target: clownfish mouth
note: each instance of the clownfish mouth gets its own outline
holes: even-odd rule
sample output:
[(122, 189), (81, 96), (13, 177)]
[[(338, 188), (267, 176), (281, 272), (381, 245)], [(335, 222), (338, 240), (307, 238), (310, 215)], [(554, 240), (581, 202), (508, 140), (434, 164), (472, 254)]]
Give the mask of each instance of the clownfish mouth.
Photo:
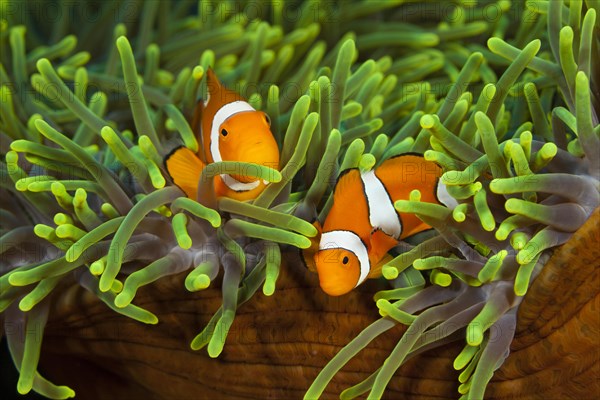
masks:
[(346, 294), (352, 291), (345, 288), (341, 285), (336, 282), (324, 281), (320, 280), (320, 286), (324, 293), (325, 293), (330, 296), (341, 296)]
[(352, 291), (357, 285), (357, 281), (349, 277), (348, 274), (341, 275), (335, 271), (341, 272), (339, 266), (333, 267), (333, 270), (327, 266), (323, 266), (322, 263), (317, 262), (316, 265), (319, 278), (319, 284), (324, 293), (330, 296), (342, 296)]

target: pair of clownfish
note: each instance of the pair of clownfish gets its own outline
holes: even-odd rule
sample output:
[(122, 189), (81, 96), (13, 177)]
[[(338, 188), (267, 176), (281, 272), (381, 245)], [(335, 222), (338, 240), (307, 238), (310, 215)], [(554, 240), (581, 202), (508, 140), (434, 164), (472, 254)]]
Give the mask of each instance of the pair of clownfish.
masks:
[[(342, 295), (349, 292), (368, 278), (381, 276), (381, 268), (391, 257), (386, 253), (397, 245), (400, 240), (431, 228), (413, 214), (398, 213), (394, 207), (395, 200), (408, 199), (411, 191), (417, 189), (421, 192), (421, 201), (444, 204), (452, 208), (457, 203), (449, 195), (439, 180), (443, 170), (436, 164), (425, 160), (421, 155), (405, 154), (387, 160), (373, 170), (361, 173), (358, 169), (349, 169), (340, 174), (334, 190), (332, 207), (322, 226), (316, 223), (320, 233), (313, 246), (302, 253), (308, 268), (318, 273), (321, 287), (327, 294), (334, 296)], [(182, 189), (189, 198), (196, 199), (199, 181), (203, 168), (209, 163), (221, 161), (240, 161), (275, 167), (279, 165), (279, 150), (270, 129), (269, 117), (264, 113), (256, 110), (237, 93), (224, 87), (209, 68), (207, 72), (208, 99), (204, 102), (199, 102), (192, 121), (192, 128), (200, 135), (201, 151), (197, 154), (185, 147), (179, 147), (165, 158), (165, 166), (174, 183)], [(220, 174), (214, 181), (216, 195), (242, 200), (255, 199), (269, 183), (233, 174)]]

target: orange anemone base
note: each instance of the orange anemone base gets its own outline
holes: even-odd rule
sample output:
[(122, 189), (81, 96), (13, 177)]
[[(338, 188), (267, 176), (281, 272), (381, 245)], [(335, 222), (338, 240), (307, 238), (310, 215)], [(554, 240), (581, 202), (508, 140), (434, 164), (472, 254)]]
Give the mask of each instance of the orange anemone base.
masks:
[[(197, 293), (186, 292), (183, 283), (185, 274), (163, 279), (139, 290), (134, 303), (155, 313), (161, 321), (155, 326), (147, 326), (117, 314), (79, 286), (68, 287), (56, 302), (47, 327), (42, 348), (41, 371), (56, 384), (65, 384), (73, 388), (81, 399), (127, 398), (216, 399), (267, 398), (300, 399), (324, 365), (359, 332), (378, 317), (372, 296), (380, 287), (374, 281), (341, 298), (328, 297), (319, 289), (317, 276), (289, 265), (283, 265), (275, 294), (268, 298), (259, 291), (249, 302), (240, 307), (222, 353), (217, 359), (211, 359), (205, 349), (193, 352), (188, 345), (222, 303), (218, 285)], [(486, 398), (553, 399), (600, 398), (600, 209), (597, 209), (586, 223), (567, 243), (557, 250), (534, 282), (520, 307), (518, 325), (510, 356), (495, 374), (486, 391)], [(458, 398), (458, 379), (451, 363), (465, 343), (428, 352), (408, 361), (393, 378), (386, 392), (387, 398)], [(374, 342), (343, 369), (326, 388), (323, 398), (337, 398), (342, 390), (359, 382), (379, 367), (406, 329), (398, 325)]]

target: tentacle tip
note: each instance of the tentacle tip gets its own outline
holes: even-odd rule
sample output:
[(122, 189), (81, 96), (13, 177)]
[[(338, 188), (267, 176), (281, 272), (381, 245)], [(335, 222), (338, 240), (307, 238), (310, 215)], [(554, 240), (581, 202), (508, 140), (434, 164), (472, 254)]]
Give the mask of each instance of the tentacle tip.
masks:
[(209, 276), (205, 274), (200, 274), (202, 275), (197, 276), (193, 283), (193, 287), (195, 291), (205, 289), (209, 287), (211, 282)]
[(95, 276), (100, 276), (104, 271), (104, 264), (100, 261), (96, 261), (92, 263), (89, 268), (91, 274)]
[(53, 67), (52, 66), (50, 62), (47, 58), (40, 58), (36, 63), (37, 70), (41, 72), (41, 69), (49, 67)]
[(489, 232), (493, 232), (494, 231), (496, 227), (495, 223), (485, 223), (487, 224), (482, 224), (483, 229)]
[(197, 351), (203, 348), (207, 344), (206, 339), (206, 333), (202, 332), (197, 335), (194, 338), (190, 343), (190, 347), (192, 350)]
[(524, 296), (527, 292), (527, 286), (525, 285), (519, 285), (515, 284), (514, 289), (515, 296), (516, 295), (520, 297)]
[(211, 339), (207, 349), (208, 355), (212, 358), (217, 358), (222, 352), (224, 343), (216, 342)]
[(433, 283), (439, 286), (444, 287), (448, 287), (452, 282), (452, 278), (450, 275), (446, 274), (440, 274), (436, 276), (436, 278)]
[(66, 386), (60, 386), (59, 389), (60, 390), (62, 391), (61, 396), (60, 398), (65, 399), (70, 398), (74, 398), (76, 394), (74, 390)]
[(305, 233), (305, 236), (312, 238), (316, 237), (319, 232), (317, 228), (311, 225), (310, 228), (307, 229)]
[(198, 344), (194, 342), (196, 341), (192, 341), (190, 344), (190, 349), (194, 351), (197, 351), (203, 347)]
[(103, 280), (104, 276), (103, 274), (100, 278), (99, 286), (99, 290), (104, 293), (110, 291), (112, 287), (114, 279), (110, 280), (108, 278), (104, 279)]
[(130, 45), (129, 41), (126, 36), (122, 35), (116, 39), (116, 42), (117, 46), (125, 46)]
[(275, 287), (274, 283), (268, 282), (264, 284), (263, 289), (263, 294), (266, 296), (271, 296), (273, 295), (275, 290)]
[[(34, 122), (35, 127), (37, 128), (39, 132), (43, 134), (44, 133), (43, 130), (49, 125), (42, 119), (36, 119)], [(38, 64), (39, 66), (40, 61), (43, 61), (39, 59)]]
[(22, 286), (21, 283), (22, 283), (19, 279), (19, 273), (17, 272), (12, 274), (8, 277), (8, 283), (13, 286)]
[(390, 305), (389, 301), (386, 299), (381, 298), (376, 301), (376, 305), (380, 310), (385, 307), (389, 305)]
[(482, 342), (482, 337), (480, 338), (479, 337), (475, 338), (467, 339), (467, 344), (469, 344), (471, 346), (477, 346), (481, 344)]
[(311, 247), (311, 240), (303, 236), (302, 236), (297, 240), (296, 245), (297, 247), (303, 249), (307, 249)]
[(67, 262), (73, 262), (77, 260), (78, 256), (77, 252), (73, 249), (73, 246), (71, 246), (67, 251), (65, 255), (65, 258)]
[(120, 292), (115, 298), (114, 303), (116, 307), (120, 308), (124, 308), (130, 304), (132, 300), (129, 295), (123, 292)]
[(468, 327), (467, 330), (467, 335), (466, 340), (468, 345), (471, 346), (478, 346), (482, 343), (483, 339), (483, 332), (480, 328), (474, 327)]
[(509, 232), (502, 230), (498, 229), (495, 234), (495, 238), (500, 241), (503, 241), (507, 239), (508, 237)]
[(399, 200), (395, 202), (394, 201), (394, 205), (395, 209), (401, 212), (405, 212), (408, 211), (403, 209), (407, 207), (410, 205), (410, 201), (404, 200)]
[(589, 83), (589, 81), (587, 76), (584, 71), (578, 71), (576, 75), (576, 83), (579, 85), (587, 86)]
[(382, 273), (385, 278), (386, 279), (390, 280), (395, 279), (398, 277), (399, 273), (398, 269), (392, 266), (382, 267)]
[(21, 311), (26, 312), (30, 311), (33, 307), (35, 305), (34, 302), (27, 298), (23, 298), (19, 303), (19, 308)]
[(421, 117), (420, 122), (421, 127), (425, 129), (430, 129), (434, 126), (435, 122), (435, 120), (432, 115), (428, 114), (426, 114)]
[(350, 389), (345, 389), (347, 390), (342, 391), (339, 396), (340, 400), (349, 400), (354, 398), (355, 397), (351, 394)]
[(184, 236), (186, 237), (178, 238), (178, 242), (179, 246), (180, 247), (185, 250), (187, 250), (191, 248), (192, 246), (192, 241), (190, 237), (188, 236)]
[(499, 178), (495, 178), (497, 179), (494, 179), (490, 182), (489, 187), (492, 192), (497, 194), (501, 194), (500, 190), (501, 186), (501, 181)]
[(517, 254), (516, 259), (517, 263), (521, 265), (524, 265), (530, 262), (531, 262), (532, 258), (531, 256), (522, 250), (520, 250)]
[(460, 212), (455, 212), (457, 213), (453, 213), (453, 217), (455, 221), (461, 223), (459, 222), (463, 222), (466, 220), (466, 216), (464, 213)]
[(15, 151), (10, 151), (6, 153), (5, 158), (7, 164), (16, 164), (18, 161), (18, 153)]
[[(460, 385), (458, 389), (458, 393), (464, 396), (468, 396), (469, 391), (470, 389), (470, 385), (464, 383)], [(469, 398), (467, 397), (466, 397), (467, 399)], [(462, 396), (461, 397), (462, 399)]]
[(33, 386), (33, 380), (31, 379), (21, 379), (21, 377), (18, 381), (17, 386), (17, 390), (19, 394), (23, 395), (27, 394), (32, 390)]
[(465, 366), (464, 362), (458, 357), (454, 360), (453, 365), (454, 370), (458, 371), (464, 368)]

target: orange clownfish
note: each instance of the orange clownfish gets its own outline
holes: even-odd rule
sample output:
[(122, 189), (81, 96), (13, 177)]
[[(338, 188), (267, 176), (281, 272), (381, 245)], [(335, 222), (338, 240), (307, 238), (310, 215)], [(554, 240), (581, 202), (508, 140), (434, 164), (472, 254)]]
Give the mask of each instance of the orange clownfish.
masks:
[(398, 244), (402, 239), (431, 228), (415, 215), (397, 212), (393, 205), (396, 200), (409, 199), (410, 191), (417, 189), (421, 192), (421, 202), (442, 203), (453, 209), (457, 203), (448, 193), (445, 186), (439, 180), (443, 170), (436, 164), (425, 160), (422, 156), (413, 154), (404, 154), (387, 160), (373, 170), (361, 173), (358, 169), (348, 169), (341, 174), (334, 189), (332, 208), (324, 221), (319, 243), (304, 253), (304, 258), (310, 269), (316, 269), (322, 290), (330, 295), (335, 296), (346, 294), (369, 278), (381, 276), (381, 267), (392, 258), (386, 253)]
[[(222, 161), (236, 161), (253, 163), (277, 169), (279, 165), (279, 149), (271, 131), (269, 117), (263, 112), (255, 110), (241, 95), (224, 87), (210, 68), (207, 72), (208, 95), (206, 101), (199, 101), (192, 121), (192, 129), (199, 134), (201, 148), (197, 154), (185, 147), (179, 147), (165, 158), (165, 167), (176, 185), (180, 187), (190, 198), (196, 199), (199, 181), (202, 171), (207, 164)], [(229, 172), (217, 176), (214, 182), (216, 197), (224, 196), (240, 200), (253, 199), (264, 190), (269, 182)]]

